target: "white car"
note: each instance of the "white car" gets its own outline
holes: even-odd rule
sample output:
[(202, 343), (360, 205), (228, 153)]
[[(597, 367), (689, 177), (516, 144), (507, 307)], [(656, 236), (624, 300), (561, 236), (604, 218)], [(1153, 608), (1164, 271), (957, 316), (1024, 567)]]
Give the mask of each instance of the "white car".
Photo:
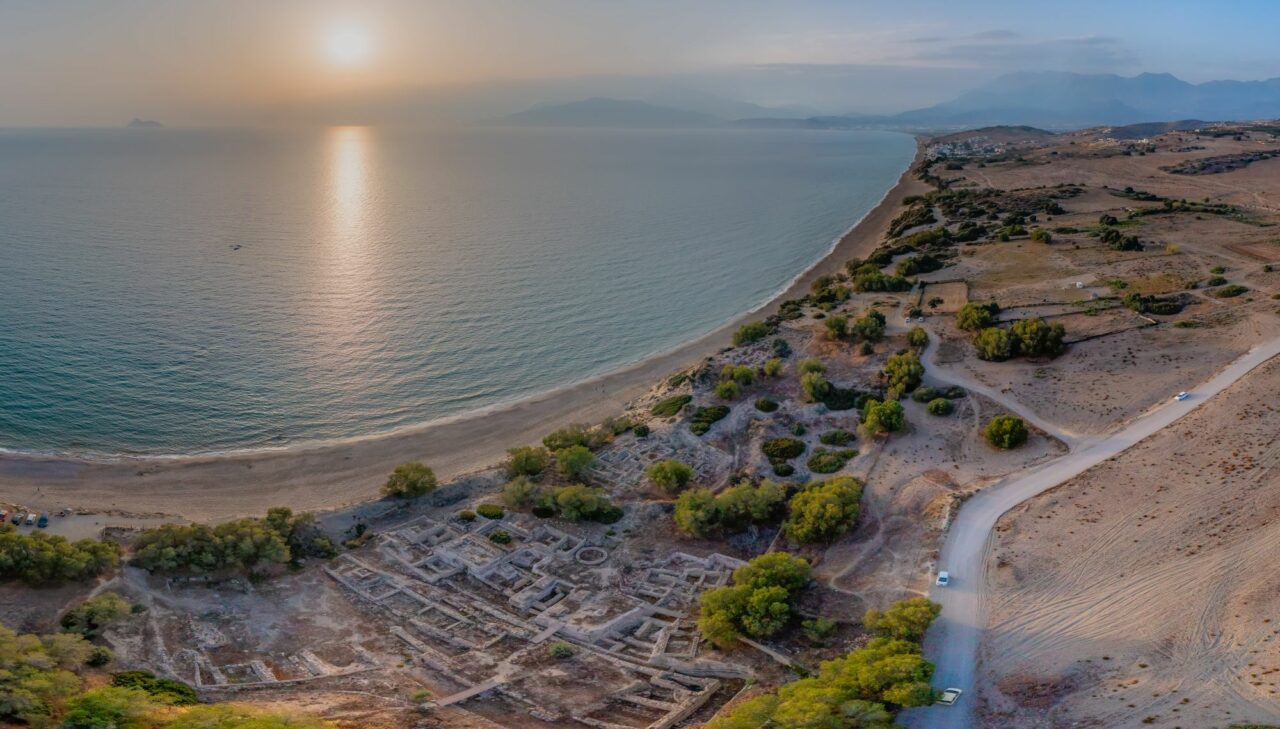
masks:
[(962, 690), (957, 688), (947, 688), (942, 691), (937, 700), (936, 703), (946, 705), (952, 705), (956, 703), (962, 694)]
[(1189, 392), (1183, 391), (1177, 394), (1174, 399), (1177, 401), (1186, 401), (1189, 397)]
[(949, 571), (940, 571), (937, 576), (935, 584), (940, 587), (945, 587), (949, 585), (950, 579)]

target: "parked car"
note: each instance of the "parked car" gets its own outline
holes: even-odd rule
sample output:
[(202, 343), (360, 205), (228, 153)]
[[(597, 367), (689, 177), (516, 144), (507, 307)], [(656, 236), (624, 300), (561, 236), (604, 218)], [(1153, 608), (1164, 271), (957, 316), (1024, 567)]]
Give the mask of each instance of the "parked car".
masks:
[(20, 511), (16, 511), (12, 517), (12, 523), (16, 525), (20, 525), (23, 521), (25, 517), (24, 513)]
[(948, 571), (940, 571), (937, 576), (935, 583), (937, 586), (944, 587), (948, 586), (950, 581), (950, 576)]
[(7, 520), (9, 515), (9, 511), (7, 510), (0, 510), (0, 524)]
[(33, 513), (27, 513), (24, 524), (27, 526), (34, 526), (36, 519), (36, 515)]
[(962, 694), (962, 690), (957, 688), (947, 688), (942, 691), (937, 700), (936, 703), (946, 705), (952, 705), (956, 703)]
[(36, 525), (40, 528), (47, 528), (49, 521), (49, 517), (48, 513), (42, 513), (39, 517)]
[(1186, 401), (1189, 397), (1189, 392), (1183, 391), (1177, 394), (1174, 399), (1177, 401)]

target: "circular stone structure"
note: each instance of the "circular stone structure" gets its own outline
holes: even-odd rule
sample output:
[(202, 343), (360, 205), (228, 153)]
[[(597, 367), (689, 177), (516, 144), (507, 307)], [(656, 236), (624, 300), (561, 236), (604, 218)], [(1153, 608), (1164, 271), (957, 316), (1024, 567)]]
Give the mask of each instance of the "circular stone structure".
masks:
[(587, 546), (581, 549), (575, 554), (575, 559), (579, 562), (585, 565), (597, 565), (603, 563), (607, 558), (608, 554), (603, 548)]

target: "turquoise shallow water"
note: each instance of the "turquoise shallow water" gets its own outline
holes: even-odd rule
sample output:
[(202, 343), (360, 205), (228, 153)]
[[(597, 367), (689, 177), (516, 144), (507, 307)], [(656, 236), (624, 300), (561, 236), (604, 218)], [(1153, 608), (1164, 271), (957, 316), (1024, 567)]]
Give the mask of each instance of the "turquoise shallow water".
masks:
[(81, 454), (180, 454), (271, 447), (380, 433), (547, 390), (669, 349), (768, 299), (826, 251), (835, 239), (880, 200), (915, 153), (910, 136), (878, 132), (489, 130), (409, 133), (357, 127), (305, 132), (136, 130), (0, 132), (0, 449)]

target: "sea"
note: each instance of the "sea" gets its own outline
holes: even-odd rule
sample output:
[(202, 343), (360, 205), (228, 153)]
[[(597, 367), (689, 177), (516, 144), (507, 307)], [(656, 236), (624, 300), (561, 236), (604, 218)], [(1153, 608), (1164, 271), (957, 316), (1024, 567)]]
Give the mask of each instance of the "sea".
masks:
[(829, 251), (837, 239), (880, 201), (909, 163), (916, 147), (909, 135), (868, 131), (750, 130), (643, 131), (542, 129), (390, 130), (366, 126), (301, 130), (0, 130), (0, 450), (86, 457), (165, 456), (278, 448), (377, 435), (544, 392), (668, 351), (765, 302)]

